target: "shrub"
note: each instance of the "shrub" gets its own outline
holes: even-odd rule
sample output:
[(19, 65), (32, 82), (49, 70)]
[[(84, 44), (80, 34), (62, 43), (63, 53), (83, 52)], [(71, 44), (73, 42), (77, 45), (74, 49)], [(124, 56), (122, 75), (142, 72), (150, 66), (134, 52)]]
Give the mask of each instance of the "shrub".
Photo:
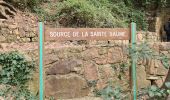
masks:
[(57, 14), (60, 24), (65, 25), (63, 26), (74, 27), (123, 27), (127, 26), (126, 24), (126, 20), (122, 20), (121, 18), (116, 16), (116, 14), (112, 13), (112, 9), (110, 9), (111, 6), (110, 1), (106, 0), (101, 0), (97, 1), (93, 0), (92, 1), (88, 0), (67, 0), (62, 2), (57, 5), (58, 10)]
[(27, 87), (16, 87), (18, 88), (14, 87), (13, 87), (9, 85), (4, 85), (2, 89), (1, 87), (0, 93), (0, 97), (1, 96), (6, 100), (38, 100), (38, 96), (33, 94), (27, 89), (25, 88)]
[(8, 53), (4, 53), (0, 54), (0, 66), (2, 67), (0, 71), (0, 84), (7, 84), (15, 86), (22, 85), (23, 85), (31, 79), (31, 75), (35, 67), (33, 62), (31, 62), (27, 61), (25, 57), (21, 54), (17, 52), (12, 52)]
[(44, 1), (45, 0), (5, 0), (8, 2), (12, 4), (18, 8), (22, 9), (20, 10), (25, 10), (27, 8), (33, 10), (35, 6), (36, 8), (39, 4), (40, 3)]
[[(65, 27), (101, 27), (105, 28), (122, 27), (129, 27), (130, 22), (133, 21), (137, 23), (138, 29), (143, 29), (143, 30), (147, 28), (146, 20), (145, 16), (145, 12), (144, 12), (139, 8), (140, 9), (135, 8), (133, 3), (132, 3), (128, 0), (128, 2), (123, 0), (118, 1), (114, 0), (63, 0), (55, 4), (51, 4), (56, 6), (52, 7), (52, 8), (54, 12), (55, 13), (51, 14), (40, 7), (37, 7), (37, 8), (33, 10), (39, 15), (39, 19), (44, 21), (45, 20), (49, 22), (52, 21), (59, 21), (60, 25), (61, 25)], [(51, 6), (49, 2), (49, 7), (45, 9), (51, 9)]]
[(114, 88), (110, 85), (106, 86), (104, 89), (100, 90), (96, 90), (95, 93), (96, 91), (96, 96), (101, 97), (105, 100), (128, 100), (128, 95), (125, 95), (121, 89), (120, 87), (116, 87)]

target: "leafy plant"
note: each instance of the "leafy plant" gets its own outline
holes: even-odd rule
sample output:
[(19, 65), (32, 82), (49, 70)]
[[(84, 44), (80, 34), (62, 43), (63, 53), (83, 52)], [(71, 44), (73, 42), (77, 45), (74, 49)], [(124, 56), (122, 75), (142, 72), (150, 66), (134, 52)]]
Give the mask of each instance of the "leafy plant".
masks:
[(97, 90), (96, 92), (96, 96), (100, 96), (101, 97), (105, 100), (114, 100), (112, 99), (117, 100), (126, 100), (127, 98), (127, 96), (123, 94), (121, 88), (119, 87), (115, 87), (114, 89), (110, 83), (109, 85), (105, 87), (105, 88), (101, 90)]
[(111, 66), (113, 69), (117, 74), (119, 79), (122, 80), (124, 75), (125, 75), (125, 73), (128, 69), (129, 65), (128, 61), (124, 62), (123, 60), (121, 63), (115, 64), (111, 64)]
[(166, 95), (166, 90), (165, 89), (161, 89), (154, 85), (153, 85), (148, 89), (148, 93), (149, 97), (153, 97), (151, 98), (155, 97), (153, 98), (159, 98), (167, 96)]
[(7, 99), (18, 100), (24, 100), (22, 99), (31, 100), (38, 100), (38, 96), (37, 96), (33, 94), (27, 89), (26, 88), (26, 87), (21, 86), (23, 87), (16, 87), (18, 88), (9, 85), (5, 85), (5, 86), (2, 90), (1, 88), (0, 95), (1, 96), (6, 99), (9, 100)]
[(170, 66), (169, 62), (170, 58), (168, 58), (165, 54), (161, 54), (159, 60), (161, 60), (161, 61), (163, 65), (166, 69), (169, 69)]
[(170, 89), (169, 91), (170, 87), (170, 83), (168, 82), (165, 83), (165, 84), (167, 88), (168, 89), (162, 88), (160, 88), (154, 85), (151, 86), (147, 88), (140, 90), (140, 92), (138, 92), (138, 98), (142, 98), (140, 97), (144, 96), (148, 95), (150, 99), (151, 97), (151, 100), (165, 100), (165, 99), (170, 93)]
[(31, 78), (32, 80), (32, 72), (34, 71), (35, 67), (35, 65), (33, 61), (28, 61), (23, 55), (16, 51), (12, 51), (14, 52), (5, 53), (1, 53), (0, 56), (0, 68), (1, 66), (0, 73), (0, 85), (3, 85), (3, 89), (2, 87), (0, 91), (0, 96), (4, 97), (6, 99), (20, 100), (24, 99), (29, 100), (38, 100), (37, 96), (32, 94), (27, 88), (27, 86), (25, 85)]
[[(39, 15), (40, 21), (43, 18), (44, 21), (57, 21), (61, 24), (60, 25), (67, 27), (111, 27), (128, 27), (130, 22), (133, 21), (137, 23), (138, 29), (145, 29), (147, 25), (146, 17), (145, 16), (145, 12), (140, 8), (133, 6), (136, 4), (132, 3), (129, 3), (130, 0), (120, 0), (119, 2), (115, 0), (63, 0), (59, 2), (58, 1), (55, 5), (54, 3), (52, 8), (54, 13), (52, 14), (51, 14), (40, 7), (36, 7), (34, 11)], [(46, 9), (51, 9), (51, 6), (50, 6)], [(55, 8), (56, 10), (56, 11), (54, 10)]]
[[(57, 15), (60, 23), (65, 26), (70, 26), (75, 27), (73, 26), (82, 27), (113, 27), (114, 22), (116, 21), (114, 17), (111, 13), (111, 10), (108, 9), (104, 6), (99, 5), (99, 7), (96, 7), (91, 1), (85, 0), (66, 0), (68, 1), (64, 1), (57, 5), (58, 9)], [(98, 0), (98, 4), (100, 3)]]
[(145, 59), (156, 59), (161, 61), (163, 65), (166, 69), (169, 69), (170, 65), (169, 62), (170, 58), (168, 58), (165, 54), (156, 52), (156, 51), (151, 48), (147, 42), (143, 42), (139, 44), (136, 44), (136, 48), (135, 49), (129, 48), (130, 55), (131, 57), (134, 56), (136, 60), (136, 62), (139, 62)]
[(16, 86), (17, 85), (22, 85), (29, 81), (31, 79), (31, 75), (33, 71), (35, 68), (35, 66), (33, 62), (31, 60), (30, 62), (26, 60), (26, 59), (23, 55), (18, 52), (12, 52), (8, 53), (4, 53), (0, 54), (0, 66), (2, 66), (2, 69), (0, 71), (0, 83), (3, 84), (7, 84)]
[(28, 9), (33, 10), (36, 6), (37, 8), (40, 3), (46, 1), (44, 0), (4, 0), (12, 4), (21, 10), (22, 10)]
[(165, 84), (168, 89), (170, 89), (170, 82), (166, 82)]

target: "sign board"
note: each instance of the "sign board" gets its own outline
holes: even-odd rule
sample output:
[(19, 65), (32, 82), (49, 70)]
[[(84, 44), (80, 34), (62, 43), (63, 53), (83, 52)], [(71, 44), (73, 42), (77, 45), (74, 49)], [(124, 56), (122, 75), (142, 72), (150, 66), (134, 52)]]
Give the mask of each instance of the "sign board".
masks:
[[(44, 26), (42, 22), (40, 22), (39, 25), (39, 98), (40, 100), (44, 100), (44, 83), (43, 72), (44, 63), (43, 59), (44, 53), (44, 41), (53, 41), (70, 40), (131, 40), (132, 49), (135, 50), (136, 48), (136, 23), (131, 22), (131, 28), (49, 28), (45, 27), (44, 29)], [(134, 56), (132, 56), (132, 65), (131, 69), (132, 75), (132, 79), (131, 86), (132, 84), (131, 91), (133, 97), (133, 100), (136, 100), (137, 95), (137, 91), (136, 70), (136, 57)]]
[(130, 28), (45, 28), (45, 33), (44, 35), (45, 41), (49, 41), (56, 40), (54, 41), (67, 40), (130, 40)]

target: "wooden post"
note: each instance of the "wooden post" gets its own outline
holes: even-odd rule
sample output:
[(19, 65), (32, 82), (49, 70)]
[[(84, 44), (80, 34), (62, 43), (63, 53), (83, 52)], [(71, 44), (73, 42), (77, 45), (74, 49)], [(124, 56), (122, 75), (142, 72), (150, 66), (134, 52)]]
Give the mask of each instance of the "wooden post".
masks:
[(39, 22), (39, 100), (43, 100), (44, 98), (44, 88), (43, 73), (43, 64), (44, 66), (43, 62), (43, 58), (44, 44), (44, 27), (42, 22)]

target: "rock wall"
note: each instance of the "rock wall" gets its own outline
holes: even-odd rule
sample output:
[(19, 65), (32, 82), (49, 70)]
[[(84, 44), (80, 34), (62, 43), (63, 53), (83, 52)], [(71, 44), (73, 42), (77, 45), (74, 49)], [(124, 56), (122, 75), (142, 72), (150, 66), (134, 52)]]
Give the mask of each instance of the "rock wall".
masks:
[(7, 20), (5, 19), (1, 19), (0, 17), (0, 42), (2, 43), (4, 43), (9, 42), (7, 43), (16, 42), (33, 42), (37, 41), (38, 33), (37, 35), (38, 31), (37, 29), (38, 25), (38, 20), (34, 15), (21, 12), (18, 12), (14, 18), (10, 18)]
[[(44, 64), (45, 74), (44, 72), (45, 78), (45, 88), (46, 96), (53, 96), (58, 99), (61, 98), (66, 99), (71, 98), (75, 98), (89, 96), (94, 96), (93, 90), (95, 84), (95, 88), (100, 89), (102, 89), (107, 85), (108, 81), (113, 81), (113, 85), (114, 87), (119, 85), (119, 86), (123, 88), (123, 90), (129, 90), (129, 72), (128, 67), (125, 71), (125, 73), (121, 73), (121, 71), (119, 63), (124, 62), (122, 61), (127, 61), (127, 54), (126, 49), (127, 45), (123, 47), (118, 43), (114, 45), (106, 46), (108, 45), (76, 45), (72, 44), (54, 43), (47, 43), (45, 47), (45, 55)], [(30, 89), (36, 93), (38, 92), (38, 84), (37, 86), (38, 80), (38, 47), (37, 43), (13, 43), (11, 44), (7, 43), (3, 43), (0, 47), (1, 47), (0, 52), (7, 52), (9, 51), (18, 50), (26, 55), (26, 57), (30, 58), (34, 58), (37, 63), (37, 70), (35, 74), (34, 81), (29, 82), (30, 86)], [(120, 78), (120, 74), (124, 74), (121, 76), (121, 80)]]
[[(70, 43), (65, 44), (65, 42), (59, 43), (46, 43), (45, 46), (44, 73), (45, 79), (44, 77), (45, 85), (45, 93), (47, 97), (53, 96), (57, 99), (67, 99), (83, 97), (93, 97), (94, 93), (93, 92), (94, 88), (101, 89), (105, 87), (110, 79), (113, 83), (113, 87), (118, 86), (122, 87), (122, 89), (128, 93), (130, 88), (130, 79), (129, 68), (130, 66), (126, 68), (122, 74), (121, 69), (120, 62), (128, 62), (129, 58), (128, 57), (127, 45), (123, 45), (120, 41), (118, 42), (114, 42), (114, 44), (107, 44), (99, 45), (77, 45)], [(144, 88), (153, 84), (160, 86), (164, 83), (168, 70), (162, 66), (161, 62), (155, 61), (151, 61), (150, 65), (139, 65), (137, 68), (137, 77), (138, 83), (137, 85), (139, 89)], [(37, 69), (34, 75), (33, 81), (29, 81), (30, 87), (29, 85), (30, 90), (37, 94), (38, 90), (38, 43), (0, 43), (0, 52), (6, 52), (10, 51), (17, 50), (24, 54), (28, 59), (33, 58), (36, 62)], [(161, 53), (166, 53), (169, 57), (170, 43), (153, 43), (153, 48)]]

